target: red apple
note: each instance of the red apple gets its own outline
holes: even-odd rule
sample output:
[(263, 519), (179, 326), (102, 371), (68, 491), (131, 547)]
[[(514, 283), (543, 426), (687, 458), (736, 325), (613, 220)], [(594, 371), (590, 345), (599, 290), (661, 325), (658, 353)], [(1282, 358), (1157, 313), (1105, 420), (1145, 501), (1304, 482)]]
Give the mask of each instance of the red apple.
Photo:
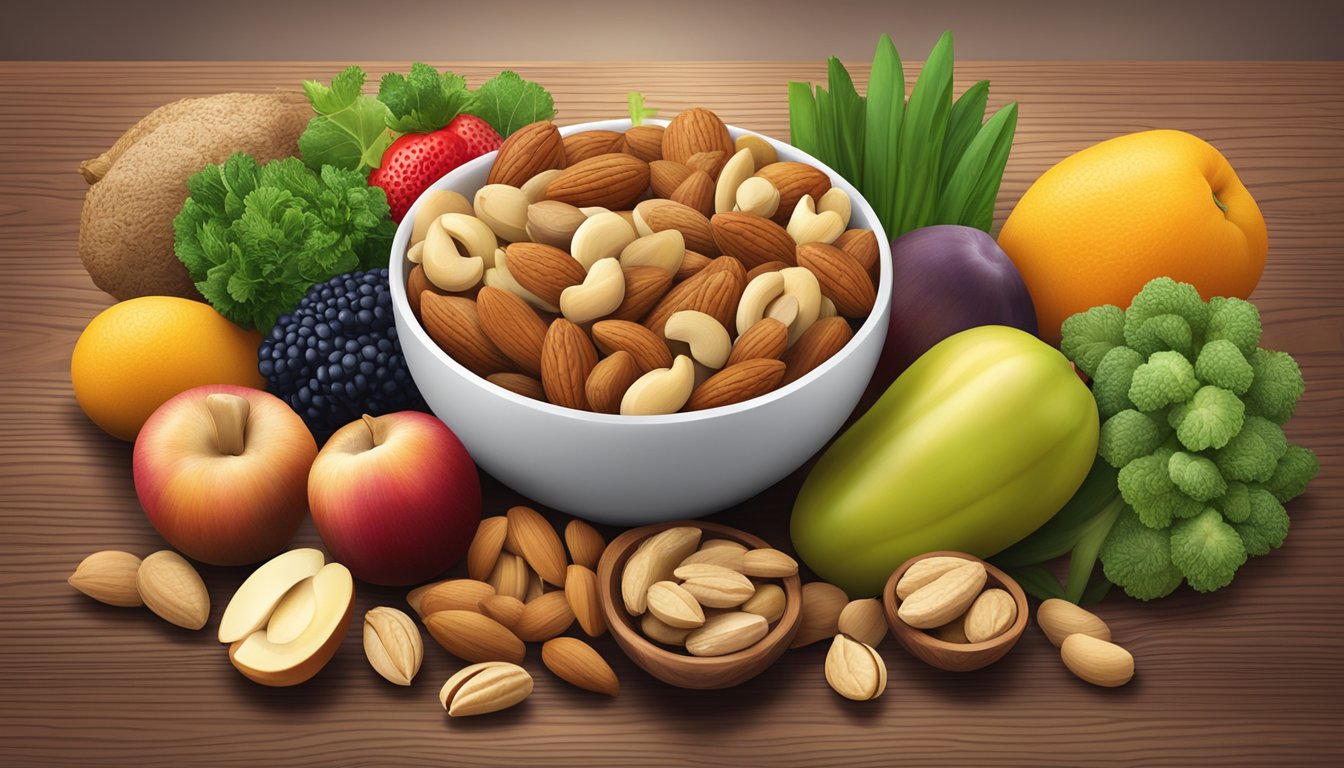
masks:
[(378, 585), (405, 585), (424, 581), (450, 568), (464, 555), (481, 517), (481, 492), (475, 464), (460, 441), (444, 423), (426, 413), (407, 411), (375, 417), (368, 416), (344, 426), (329, 438), (313, 463), (308, 480), (308, 499), (318, 531), (334, 559), (346, 565), (357, 578)]
[(242, 386), (208, 385), (184, 391), (161, 405), (146, 422), (134, 444), (133, 471), (137, 495), (152, 525), (171, 545), (196, 560), (217, 565), (239, 565), (260, 561), (282, 549), (293, 535), (307, 512), (306, 476), (317, 454), (316, 442), (298, 415), (285, 403), (267, 392)]

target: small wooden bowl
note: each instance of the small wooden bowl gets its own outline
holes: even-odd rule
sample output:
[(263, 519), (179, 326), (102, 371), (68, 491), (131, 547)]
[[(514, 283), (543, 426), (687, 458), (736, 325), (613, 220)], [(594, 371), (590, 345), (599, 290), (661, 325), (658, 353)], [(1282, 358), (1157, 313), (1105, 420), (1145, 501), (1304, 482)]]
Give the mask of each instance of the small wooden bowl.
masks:
[[(998, 661), (1012, 649), (1024, 632), (1028, 618), (1028, 605), (1025, 593), (1015, 581), (1002, 571), (975, 556), (956, 551), (938, 551), (921, 555), (909, 560), (896, 569), (886, 583), (883, 593), (884, 610), (892, 635), (905, 650), (931, 666), (948, 671), (961, 672), (976, 670)], [(1005, 590), (1012, 596), (1017, 608), (1017, 619), (1003, 634), (981, 643), (952, 643), (930, 635), (927, 631), (909, 626), (897, 615), (899, 604), (896, 594), (897, 583), (910, 567), (918, 561), (935, 556), (950, 556), (983, 563), (987, 572), (986, 589), (998, 587)]]
[(643, 539), (667, 529), (682, 526), (697, 526), (707, 535), (736, 541), (754, 549), (771, 547), (766, 541), (745, 532), (715, 523), (695, 520), (685, 520), (649, 525), (627, 531), (616, 538), (608, 545), (598, 564), (598, 588), (601, 605), (612, 635), (620, 647), (634, 663), (656, 678), (676, 687), (691, 689), (720, 689), (738, 685), (756, 676), (772, 665), (787, 649), (801, 623), (801, 581), (798, 575), (779, 580), (787, 598), (784, 613), (764, 638), (746, 649), (718, 657), (699, 657), (670, 650), (644, 637), (637, 625), (637, 618), (627, 615), (620, 592), (620, 578), (626, 562)]

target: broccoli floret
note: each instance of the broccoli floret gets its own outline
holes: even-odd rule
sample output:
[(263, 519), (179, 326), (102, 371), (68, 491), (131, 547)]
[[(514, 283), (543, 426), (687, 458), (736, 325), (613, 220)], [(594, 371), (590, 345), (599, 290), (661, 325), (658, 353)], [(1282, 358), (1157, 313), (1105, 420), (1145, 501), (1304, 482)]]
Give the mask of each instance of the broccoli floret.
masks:
[(1185, 356), (1175, 351), (1160, 351), (1154, 353), (1134, 371), (1128, 396), (1139, 410), (1151, 411), (1188, 400), (1200, 387), (1193, 367)]
[(1244, 356), (1248, 356), (1257, 348), (1262, 330), (1260, 315), (1257, 308), (1251, 303), (1238, 298), (1214, 297), (1207, 303), (1210, 311), (1209, 322), (1204, 338), (1206, 343), (1218, 340), (1225, 340), (1233, 343)]
[(1175, 350), (1188, 354), (1192, 352), (1192, 340), (1203, 336), (1209, 320), (1209, 309), (1196, 289), (1188, 283), (1179, 283), (1167, 276), (1150, 281), (1134, 298), (1125, 315), (1124, 333), (1127, 344), (1141, 353), (1151, 355), (1154, 351)]
[(1111, 467), (1120, 468), (1140, 457), (1150, 454), (1158, 448), (1169, 432), (1166, 421), (1159, 422), (1147, 415), (1132, 409), (1126, 409), (1107, 419), (1101, 424), (1098, 453)]
[(1174, 519), (1195, 516), (1203, 509), (1203, 505), (1181, 492), (1170, 479), (1168, 467), (1169, 457), (1173, 454), (1160, 450), (1152, 455), (1141, 457), (1125, 465), (1118, 473), (1117, 485), (1125, 502), (1133, 508), (1143, 524), (1155, 529), (1163, 529), (1171, 525)]
[(1153, 529), (1144, 524), (1133, 510), (1125, 509), (1116, 520), (1100, 551), (1104, 574), (1111, 582), (1122, 587), (1129, 596), (1142, 600), (1150, 600), (1166, 596), (1179, 586), (1184, 576), (1171, 560), (1170, 537), (1167, 531)]
[(1231, 582), (1236, 571), (1247, 559), (1246, 549), (1239, 534), (1213, 508), (1206, 508), (1195, 517), (1177, 522), (1172, 526), (1170, 538), (1171, 560), (1185, 577), (1190, 586), (1199, 592), (1209, 592), (1222, 588)]
[(1249, 358), (1254, 374), (1251, 385), (1244, 395), (1247, 412), (1252, 415), (1263, 416), (1279, 424), (1286, 423), (1292, 416), (1298, 399), (1304, 391), (1305, 387), (1300, 368), (1291, 356), (1282, 352), (1263, 349), (1256, 349)]
[(1289, 445), (1283, 455), (1279, 460), (1272, 475), (1263, 485), (1264, 489), (1273, 494), (1281, 503), (1285, 503), (1301, 494), (1318, 472), (1320, 467), (1317, 457), (1310, 449), (1296, 445)]
[(1222, 448), (1213, 453), (1213, 460), (1225, 478), (1245, 482), (1265, 482), (1271, 477), (1277, 464), (1287, 448), (1287, 441), (1281, 429), (1277, 424), (1258, 416), (1250, 416), (1245, 419), (1242, 429)]
[(1168, 461), (1168, 470), (1171, 482), (1186, 495), (1199, 502), (1206, 502), (1223, 494), (1227, 489), (1226, 482), (1213, 462), (1203, 456), (1182, 452), (1175, 452)]
[(1249, 496), (1249, 514), (1247, 519), (1239, 523), (1234, 522), (1233, 527), (1239, 535), (1248, 554), (1254, 556), (1263, 555), (1281, 546), (1286, 536), (1289, 526), (1289, 517), (1280, 502), (1270, 493), (1262, 489), (1251, 489)]
[(1102, 305), (1071, 316), (1064, 321), (1061, 328), (1061, 351), (1081, 370), (1090, 377), (1094, 377), (1097, 366), (1103, 358), (1111, 349), (1125, 344), (1124, 331), (1125, 314), (1122, 309), (1113, 305)]
[(1188, 450), (1199, 451), (1211, 448), (1223, 448), (1241, 429), (1244, 421), (1245, 409), (1242, 400), (1232, 393), (1216, 386), (1209, 385), (1200, 388), (1189, 400), (1172, 408), (1168, 415), (1168, 419), (1182, 445)]
[(1228, 483), (1227, 491), (1212, 503), (1223, 514), (1224, 518), (1233, 523), (1243, 522), (1250, 517), (1250, 502), (1248, 486), (1240, 482), (1233, 481)]
[(1127, 347), (1119, 346), (1111, 349), (1100, 361), (1093, 376), (1092, 388), (1101, 418), (1108, 418), (1123, 410), (1136, 407), (1128, 396), (1135, 370), (1145, 362), (1145, 358), (1137, 352)]
[(1230, 341), (1220, 339), (1206, 343), (1200, 351), (1195, 363), (1195, 373), (1201, 382), (1218, 386), (1240, 395), (1245, 393), (1252, 383), (1253, 371), (1250, 364), (1239, 349)]

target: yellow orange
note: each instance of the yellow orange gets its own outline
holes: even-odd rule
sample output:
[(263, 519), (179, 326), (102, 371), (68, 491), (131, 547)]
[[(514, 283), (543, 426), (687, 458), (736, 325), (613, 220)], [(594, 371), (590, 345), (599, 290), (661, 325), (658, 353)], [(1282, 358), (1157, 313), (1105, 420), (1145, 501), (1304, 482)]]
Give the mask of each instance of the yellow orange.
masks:
[(86, 415), (106, 432), (122, 440), (133, 441), (146, 420), (164, 402), (183, 391), (206, 384), (235, 384), (264, 390), (265, 382), (257, 370), (257, 352), (261, 339), (260, 333), (242, 330), (206, 304), (178, 297), (148, 296), (121, 302), (103, 311), (88, 324), (75, 345), (71, 363), (71, 378), (75, 396)]
[(1206, 299), (1215, 296), (1249, 297), (1261, 277), (1268, 249), (1266, 228), (1260, 209), (1225, 157), (1213, 146), (1191, 134), (1172, 130), (1153, 130), (1114, 138), (1075, 153), (1048, 170), (1027, 190), (1007, 220), (997, 241), (1019, 269), (1035, 305), (1041, 337), (1057, 344), (1061, 322), (1074, 313), (1108, 302), (1123, 308), (1148, 281), (1162, 275), (1193, 284)]

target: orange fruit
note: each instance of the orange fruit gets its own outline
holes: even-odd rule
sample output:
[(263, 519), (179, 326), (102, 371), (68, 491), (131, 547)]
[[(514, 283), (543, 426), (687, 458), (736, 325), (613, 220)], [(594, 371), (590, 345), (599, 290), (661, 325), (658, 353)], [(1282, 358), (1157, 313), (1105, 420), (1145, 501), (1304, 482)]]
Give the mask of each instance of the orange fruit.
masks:
[(77, 402), (88, 417), (109, 434), (126, 441), (134, 440), (145, 421), (164, 402), (183, 391), (206, 384), (233, 384), (264, 390), (265, 382), (256, 365), (261, 334), (238, 327), (206, 304), (178, 297), (148, 296), (121, 302), (103, 311), (88, 324), (75, 345), (71, 363), (71, 379)]
[(1165, 275), (1194, 285), (1205, 299), (1215, 296), (1249, 297), (1261, 277), (1268, 249), (1266, 227), (1259, 208), (1225, 157), (1208, 143), (1191, 134), (1172, 130), (1153, 130), (1114, 138), (1075, 153), (1048, 170), (1026, 191), (1004, 224), (997, 242), (1017, 266), (1034, 301), (1041, 337), (1058, 344), (1061, 322), (1074, 313), (1107, 303), (1125, 308), (1148, 280)]

